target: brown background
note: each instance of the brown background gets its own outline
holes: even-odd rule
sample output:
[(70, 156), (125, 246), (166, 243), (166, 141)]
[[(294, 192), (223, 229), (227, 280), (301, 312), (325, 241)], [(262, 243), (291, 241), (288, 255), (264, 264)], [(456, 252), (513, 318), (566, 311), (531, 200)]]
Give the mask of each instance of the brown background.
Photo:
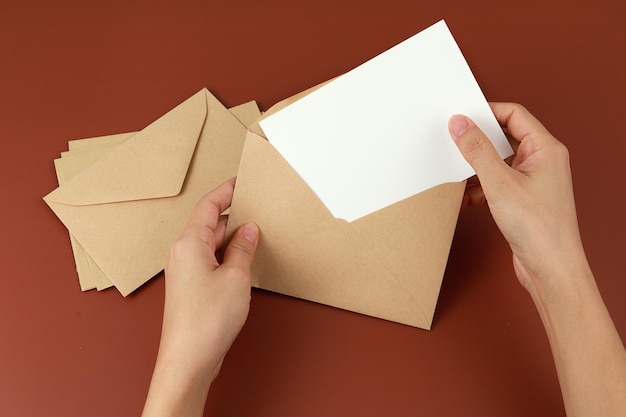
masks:
[[(570, 148), (582, 236), (603, 296), (621, 334), (626, 335), (626, 284), (623, 273), (626, 200), (623, 193), (626, 105), (626, 8), (623, 1), (402, 1), (398, 0), (238, 1), (0, 1), (0, 188), (1, 271), (0, 306), (0, 414), (4, 416), (138, 416), (144, 401), (158, 345), (164, 290), (162, 275), (125, 300), (114, 290), (80, 293), (66, 230), (40, 199), (56, 186), (52, 162), (70, 139), (138, 130), (206, 85), (227, 107), (255, 98), (264, 110), (279, 100), (346, 71), (444, 17), (489, 100), (521, 101)], [(513, 274), (508, 247), (493, 224), (486, 208), (467, 209), (460, 218), (432, 332), (428, 332), (278, 295), (254, 290), (250, 316), (209, 395), (206, 416), (558, 416), (564, 413), (548, 342), (533, 305)]]

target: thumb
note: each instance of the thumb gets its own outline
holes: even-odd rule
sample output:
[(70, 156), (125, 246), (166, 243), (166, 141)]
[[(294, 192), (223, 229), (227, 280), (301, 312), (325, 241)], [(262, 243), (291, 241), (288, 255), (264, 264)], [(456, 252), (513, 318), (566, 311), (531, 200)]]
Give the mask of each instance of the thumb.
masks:
[(503, 161), (493, 145), (487, 137), (471, 119), (463, 115), (455, 115), (450, 118), (448, 126), (451, 135), (457, 146), (465, 159), (473, 168), (483, 186), (497, 180), (499, 176), (503, 175), (502, 169), (508, 166)]
[(247, 223), (240, 227), (235, 233), (225, 250), (222, 265), (240, 268), (249, 273), (254, 257), (256, 250), (259, 237), (259, 230), (257, 225), (253, 223)]

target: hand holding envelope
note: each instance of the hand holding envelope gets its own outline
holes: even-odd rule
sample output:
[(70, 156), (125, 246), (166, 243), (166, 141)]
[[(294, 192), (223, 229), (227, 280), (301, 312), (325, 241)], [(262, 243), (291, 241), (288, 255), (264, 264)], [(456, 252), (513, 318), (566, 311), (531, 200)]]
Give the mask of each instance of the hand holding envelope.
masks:
[(503, 157), (511, 155), (511, 149), (449, 31), (442, 21), (357, 68), (321, 86), (278, 104), (265, 113), (257, 125), (251, 126), (246, 137), (229, 223), (230, 233), (246, 221), (254, 221), (260, 226), (262, 236), (253, 267), (253, 286), (426, 329), (431, 325), (464, 190), (463, 180), (474, 174), (448, 135), (447, 120), (454, 113), (469, 114), (488, 133)]

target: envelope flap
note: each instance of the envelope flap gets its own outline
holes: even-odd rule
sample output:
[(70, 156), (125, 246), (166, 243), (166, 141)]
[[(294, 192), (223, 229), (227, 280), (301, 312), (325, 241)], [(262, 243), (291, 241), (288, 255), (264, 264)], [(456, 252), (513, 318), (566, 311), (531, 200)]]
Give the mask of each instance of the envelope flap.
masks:
[(406, 288), (430, 316), (430, 321), (434, 313), (457, 221), (466, 182), (444, 184), (430, 189), (349, 223), (360, 233), (372, 248), (384, 261)]
[[(267, 140), (252, 131), (248, 131), (241, 159), (235, 193), (233, 199), (231, 213), (242, 212), (253, 216), (246, 221), (255, 221), (256, 217), (264, 219), (266, 227), (262, 232), (272, 239), (278, 239), (294, 230), (300, 230), (307, 225), (322, 223), (334, 219), (332, 215), (304, 182)], [(248, 202), (265, 201), (263, 205), (248, 206)], [(274, 181), (273, 178), (280, 178), (280, 181)], [(255, 181), (247, 181), (248, 177)], [(271, 169), (271, 176), (267, 171)]]
[(374, 251), (366, 240), (362, 239), (350, 224), (339, 218), (328, 222), (314, 225), (281, 241), (267, 241), (259, 247), (253, 268), (254, 285), (264, 289), (384, 319), (428, 329), (433, 317), (396, 276), (386, 265), (381, 256)]
[(175, 196), (181, 191), (201, 131), (207, 115), (208, 90), (204, 89), (199, 92), (139, 132), (104, 156), (84, 171), (45, 197), (46, 201), (75, 205), (86, 205), (150, 199)]

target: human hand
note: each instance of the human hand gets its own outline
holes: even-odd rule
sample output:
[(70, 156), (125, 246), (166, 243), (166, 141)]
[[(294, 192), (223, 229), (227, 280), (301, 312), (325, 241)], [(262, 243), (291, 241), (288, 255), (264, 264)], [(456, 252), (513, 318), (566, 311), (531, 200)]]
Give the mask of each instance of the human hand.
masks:
[(225, 355), (244, 324), (249, 311), (251, 286), (250, 271), (260, 232), (255, 224), (247, 224), (238, 229), (224, 251), (223, 262), (219, 263), (215, 253), (221, 249), (224, 241), (227, 217), (221, 214), (230, 206), (235, 182), (233, 178), (206, 195), (197, 204), (182, 234), (172, 246), (169, 259), (165, 269), (166, 291), (163, 324), (158, 358), (143, 416), (169, 414), (164, 410), (170, 410), (172, 415), (201, 415), (209, 386), (218, 373)]
[(516, 274), (521, 283), (535, 297), (537, 286), (573, 271), (588, 268), (581, 241), (577, 222), (568, 152), (565, 146), (553, 137), (538, 120), (520, 105), (505, 103), (493, 103), (491, 107), (497, 119), (503, 127), (520, 144), (510, 167), (502, 160), (483, 132), (467, 116), (455, 115), (449, 120), (449, 130), (460, 151), (476, 172), (481, 185), (468, 188), (465, 200), (467, 204), (487, 203), (497, 225), (510, 245), (513, 252), (513, 262)]

